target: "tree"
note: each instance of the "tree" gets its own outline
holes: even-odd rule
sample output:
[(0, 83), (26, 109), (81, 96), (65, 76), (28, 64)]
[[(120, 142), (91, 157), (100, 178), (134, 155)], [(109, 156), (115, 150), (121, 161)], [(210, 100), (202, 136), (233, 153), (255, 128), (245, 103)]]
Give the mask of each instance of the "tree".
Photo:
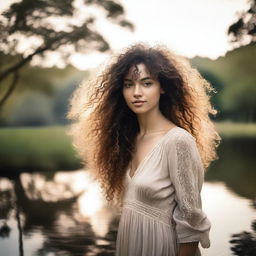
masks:
[(231, 43), (232, 42), (242, 42), (242, 41), (246, 36), (250, 36), (251, 43), (252, 42), (256, 42), (256, 0), (249, 0), (250, 4), (250, 8), (245, 12), (240, 13), (239, 18), (235, 23), (230, 26), (228, 30), (228, 34), (232, 35)]
[[(109, 0), (21, 0), (20, 2), (12, 4), (0, 17), (0, 54), (20, 55), (19, 62), (3, 64), (0, 70), (0, 83), (11, 76), (13, 76), (9, 86), (0, 100), (0, 109), (14, 90), (19, 78), (19, 72), (22, 67), (27, 64), (36, 56), (42, 59), (46, 58), (48, 53), (58, 52), (67, 64), (70, 57), (74, 52), (85, 53), (91, 50), (95, 50), (103, 52), (108, 51), (110, 47), (106, 39), (99, 33), (95, 27), (95, 22), (98, 18), (96, 10), (104, 12), (105, 18), (123, 27), (133, 30), (133, 25), (125, 19), (125, 14), (124, 9), (120, 4), (115, 1)], [(18, 47), (28, 39), (33, 40), (34, 46), (20, 54)], [(81, 8), (85, 8), (85, 12), (82, 17), (78, 15)], [(61, 20), (61, 24), (56, 22)]]

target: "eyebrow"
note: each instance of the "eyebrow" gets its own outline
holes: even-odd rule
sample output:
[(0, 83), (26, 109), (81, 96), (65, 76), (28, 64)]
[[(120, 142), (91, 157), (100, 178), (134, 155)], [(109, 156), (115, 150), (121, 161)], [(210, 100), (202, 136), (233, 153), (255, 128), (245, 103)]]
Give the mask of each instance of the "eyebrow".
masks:
[[(153, 80), (153, 78), (149, 77), (145, 77), (139, 80), (142, 81), (150, 79)], [(133, 81), (130, 79), (126, 78), (123, 80), (128, 81)]]

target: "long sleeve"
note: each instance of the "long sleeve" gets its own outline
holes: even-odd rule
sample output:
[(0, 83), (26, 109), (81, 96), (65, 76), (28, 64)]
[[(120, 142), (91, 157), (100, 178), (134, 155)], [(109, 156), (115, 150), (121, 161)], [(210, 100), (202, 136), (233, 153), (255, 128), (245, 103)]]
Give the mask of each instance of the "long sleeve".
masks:
[(183, 133), (176, 138), (174, 144), (168, 152), (168, 162), (171, 181), (174, 185), (176, 206), (173, 213), (173, 219), (176, 225), (176, 230), (178, 243), (183, 243), (199, 241), (202, 247), (206, 248), (210, 247), (209, 232), (211, 225), (205, 214), (202, 210), (201, 199), (200, 193), (204, 178), (204, 170), (194, 137), (191, 134)]

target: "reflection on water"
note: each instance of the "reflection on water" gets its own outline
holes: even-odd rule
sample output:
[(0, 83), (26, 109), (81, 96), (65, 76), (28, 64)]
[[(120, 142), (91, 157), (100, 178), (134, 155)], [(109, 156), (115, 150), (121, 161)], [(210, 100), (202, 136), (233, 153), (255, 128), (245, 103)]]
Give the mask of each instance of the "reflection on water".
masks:
[[(37, 255), (43, 256), (74, 255), (114, 255), (116, 235), (120, 213), (119, 209), (106, 204), (101, 195), (99, 187), (84, 170), (65, 172), (23, 173), (15, 178), (0, 177), (0, 256)], [(204, 256), (233, 256), (231, 249), (238, 255), (245, 255), (235, 251), (243, 246), (253, 248), (255, 244), (255, 237), (250, 240), (248, 233), (253, 234), (252, 223), (256, 218), (253, 203), (255, 203), (255, 184), (256, 180), (255, 165), (255, 159), (250, 151), (255, 148), (255, 141), (251, 140), (243, 143), (234, 140), (223, 143), (219, 150), (220, 159), (209, 171), (206, 177), (207, 181), (203, 187), (202, 196), (204, 210), (212, 222), (211, 237), (211, 247), (207, 249), (201, 249)], [(233, 147), (240, 143), (238, 149)], [(243, 231), (247, 231), (247, 237)]]
[(244, 230), (250, 230), (252, 220), (255, 219), (255, 211), (251, 204), (251, 200), (244, 198), (238, 196), (231, 191), (227, 189), (224, 183), (220, 182), (216, 183), (210, 183), (206, 182), (202, 194), (203, 207), (208, 216), (211, 221), (212, 225), (210, 235), (211, 243), (211, 247), (208, 249), (202, 249), (202, 255), (207, 256), (229, 256), (233, 255), (230, 249), (231, 244), (229, 243), (232, 234), (238, 233)]
[[(245, 255), (252, 256), (256, 255), (256, 235), (254, 223), (256, 222), (255, 205), (256, 207), (256, 160), (255, 156), (256, 138), (246, 138), (239, 137), (235, 138), (225, 138), (218, 149), (219, 160), (213, 163), (206, 176), (206, 180), (218, 186), (222, 181), (222, 186), (215, 190), (205, 196), (205, 203), (209, 209), (208, 211), (213, 221), (212, 233), (212, 240), (211, 253), (204, 252), (206, 256), (211, 255), (240, 255)], [(229, 248), (231, 246), (231, 252)]]
[[(242, 256), (247, 255), (256, 255), (256, 219), (251, 223), (252, 232), (244, 231), (240, 233), (234, 234), (232, 236), (232, 240), (229, 242), (234, 245), (231, 248), (231, 249), (235, 254), (236, 255)], [(256, 208), (256, 201), (254, 204), (254, 208)]]
[(0, 243), (1, 251), (1, 255), (24, 255), (43, 255), (47, 255), (51, 252), (54, 255), (113, 255), (119, 215), (119, 210), (113, 207), (109, 207), (100, 196), (99, 186), (89, 178), (87, 171), (82, 171), (64, 172), (58, 172), (49, 177), (47, 173), (40, 173), (32, 174), (24, 173), (17, 179), (12, 181), (5, 178), (0, 178), (1, 214), (1, 238)]
[(219, 160), (212, 163), (211, 167), (207, 173), (206, 178), (209, 181), (223, 181), (229, 189), (233, 191), (237, 194), (243, 197), (248, 198), (255, 199), (256, 193), (256, 161), (255, 154), (256, 142), (256, 138), (226, 138), (221, 144), (218, 149)]

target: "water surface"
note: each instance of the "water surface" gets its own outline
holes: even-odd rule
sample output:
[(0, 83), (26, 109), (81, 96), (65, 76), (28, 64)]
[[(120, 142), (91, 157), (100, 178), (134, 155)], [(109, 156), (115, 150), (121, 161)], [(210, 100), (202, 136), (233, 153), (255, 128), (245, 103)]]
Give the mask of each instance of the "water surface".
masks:
[[(102, 198), (98, 184), (91, 179), (86, 170), (22, 173), (13, 177), (0, 177), (0, 256), (37, 255), (41, 256), (76, 255), (114, 255), (116, 237), (120, 212), (118, 208), (109, 206)], [(253, 232), (251, 226), (256, 217), (255, 202), (256, 183), (255, 158), (253, 154), (255, 147), (255, 140), (231, 139), (223, 142), (219, 150), (220, 159), (213, 164), (206, 176), (206, 180), (202, 192), (202, 201), (204, 210), (211, 221), (212, 227), (210, 235), (212, 246), (208, 249), (201, 249), (203, 256), (232, 256), (231, 245), (230, 241), (233, 234), (238, 234), (244, 231)]]

